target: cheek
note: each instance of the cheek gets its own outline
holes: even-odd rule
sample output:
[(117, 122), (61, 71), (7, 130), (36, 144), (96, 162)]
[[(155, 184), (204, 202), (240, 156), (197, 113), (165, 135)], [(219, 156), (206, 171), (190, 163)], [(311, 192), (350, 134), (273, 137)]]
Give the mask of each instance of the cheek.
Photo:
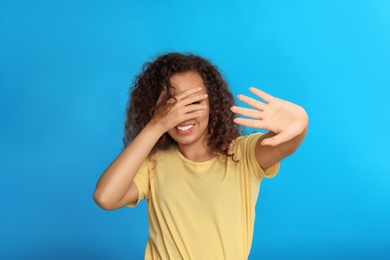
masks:
[(201, 121), (206, 124), (208, 125), (209, 121), (210, 112), (209, 109), (206, 109), (202, 115), (200, 121)]
[(177, 142), (177, 139), (175, 137), (175, 130), (173, 129), (170, 130), (166, 133), (173, 139)]
[(172, 136), (175, 132), (175, 128), (171, 129), (166, 132), (172, 137)]

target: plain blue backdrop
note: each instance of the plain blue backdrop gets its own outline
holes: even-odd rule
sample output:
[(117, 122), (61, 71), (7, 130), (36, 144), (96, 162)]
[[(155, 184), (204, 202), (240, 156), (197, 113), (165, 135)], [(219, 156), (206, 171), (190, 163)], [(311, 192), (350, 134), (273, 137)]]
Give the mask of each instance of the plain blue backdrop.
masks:
[(242, 93), (249, 94), (248, 87), (255, 86), (273, 95), (299, 104), (306, 108), (310, 118), (310, 125), (307, 137), (297, 152), (282, 162), (281, 170), (276, 178), (263, 181), (258, 203), (254, 238), (250, 259), (390, 259), (390, 143), (387, 131), (387, 122), (390, 118), (390, 2), (386, 0), (268, 1), (99, 1), (2, 1), (0, 8), (0, 259), (142, 259), (147, 238), (147, 219), (145, 201), (138, 208), (104, 211), (95, 205), (92, 196), (98, 178), (122, 149), (124, 112), (132, 79), (140, 71), (142, 64), (167, 51), (190, 51), (211, 59), (226, 77), (234, 94)]

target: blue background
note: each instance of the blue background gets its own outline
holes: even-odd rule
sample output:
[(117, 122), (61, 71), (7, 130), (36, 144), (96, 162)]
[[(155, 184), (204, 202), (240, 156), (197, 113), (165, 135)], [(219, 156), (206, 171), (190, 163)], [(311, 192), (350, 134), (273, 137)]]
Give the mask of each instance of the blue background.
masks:
[(283, 161), (281, 171), (275, 179), (263, 181), (257, 208), (257, 220), (250, 259), (390, 259), (390, 191), (389, 140), (386, 123), (389, 119), (390, 73), (390, 2), (386, 0), (268, 1), (218, 1), (212, 2), (150, 1), (21, 1), (1, 1), (0, 10), (0, 234), (0, 259), (142, 259), (147, 237), (147, 219), (145, 202), (135, 209), (104, 211), (94, 204), (92, 196), (96, 182), (103, 171), (121, 151), (124, 115), (129, 85), (143, 63), (166, 51), (191, 51), (211, 59), (226, 77), (234, 94), (242, 93), (249, 94), (248, 87), (255, 86), (273, 95), (303, 105), (310, 116), (310, 125), (307, 137), (297, 152)]

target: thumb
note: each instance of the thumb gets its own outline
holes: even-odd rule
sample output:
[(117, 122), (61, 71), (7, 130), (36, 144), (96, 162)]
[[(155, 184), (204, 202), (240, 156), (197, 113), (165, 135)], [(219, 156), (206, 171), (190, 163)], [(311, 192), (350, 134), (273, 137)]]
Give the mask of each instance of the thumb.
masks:
[(166, 86), (164, 86), (160, 94), (156, 103), (156, 106), (160, 105), (163, 100), (166, 96), (167, 94), (167, 90)]
[(272, 137), (266, 138), (262, 140), (261, 145), (270, 146), (276, 146), (289, 140), (289, 136), (282, 132)]

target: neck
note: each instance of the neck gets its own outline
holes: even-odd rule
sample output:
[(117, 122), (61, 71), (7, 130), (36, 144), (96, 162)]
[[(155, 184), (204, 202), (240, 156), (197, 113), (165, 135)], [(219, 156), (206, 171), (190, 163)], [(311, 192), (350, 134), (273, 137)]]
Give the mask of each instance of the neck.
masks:
[(184, 144), (178, 144), (178, 149), (183, 156), (188, 159), (195, 162), (203, 162), (211, 159), (214, 157), (208, 150), (205, 145), (196, 148), (192, 146), (182, 145)]

